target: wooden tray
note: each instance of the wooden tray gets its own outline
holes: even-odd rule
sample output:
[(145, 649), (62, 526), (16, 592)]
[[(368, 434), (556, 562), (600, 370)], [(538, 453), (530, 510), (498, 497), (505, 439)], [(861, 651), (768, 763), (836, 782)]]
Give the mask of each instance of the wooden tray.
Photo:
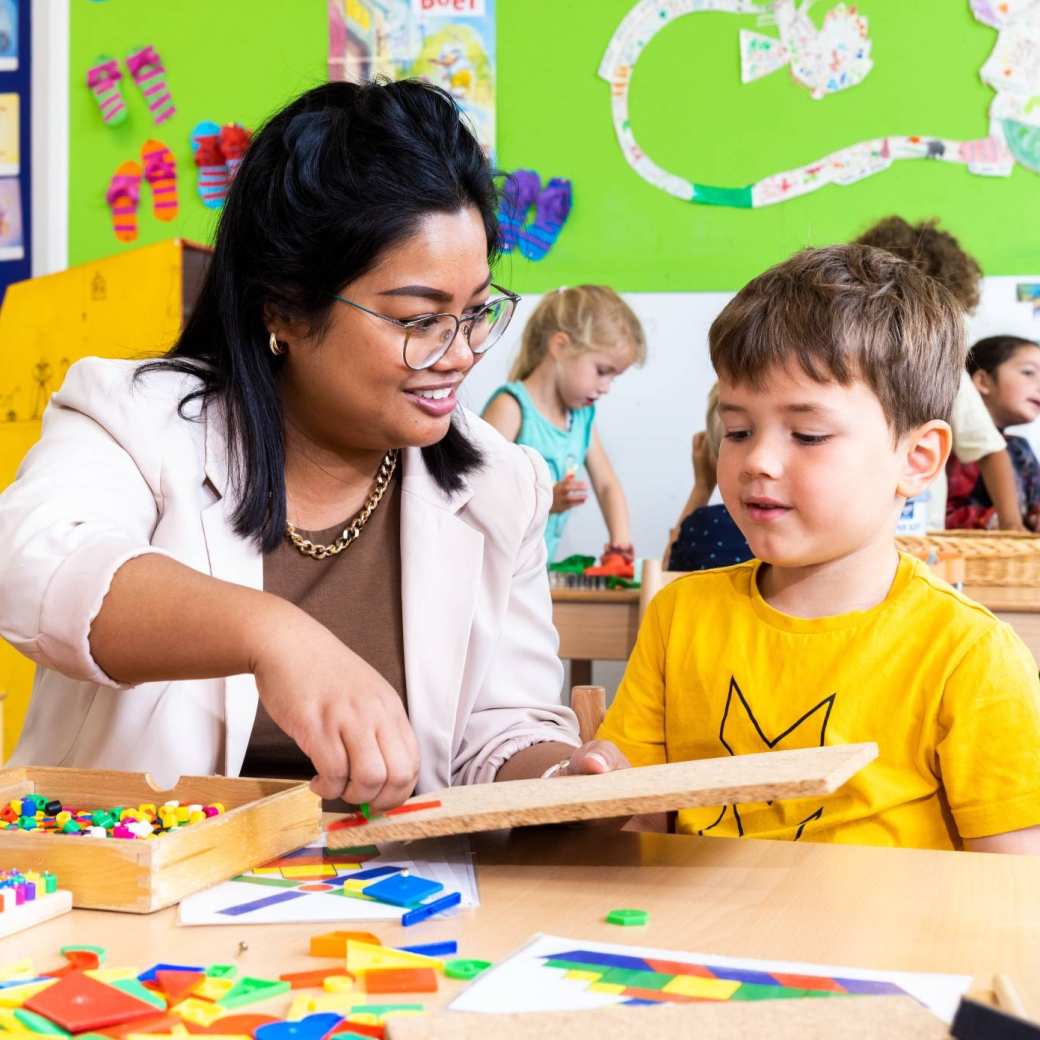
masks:
[(622, 770), (613, 773), (471, 785), (423, 793), (410, 802), (441, 801), (440, 807), (377, 817), (359, 826), (328, 828), (328, 845), (332, 848), (540, 824), (577, 821), (675, 810), (685, 808), (814, 796), (832, 793), (877, 756), (878, 748), (873, 742), (701, 760)]
[(748, 1040), (755, 1037), (770, 1037), (779, 1040), (886, 1040), (894, 1039), (941, 1040), (950, 1036), (943, 1022), (908, 996), (844, 996), (833, 1000), (804, 999), (745, 1002), (714, 1002), (646, 1007), (615, 1007), (597, 1010), (515, 1013), (504, 1015), (450, 1012), (432, 1015), (390, 1017), (387, 1021), (387, 1040), (485, 1040), (490, 1036), (498, 1040), (560, 1040), (565, 1037), (595, 1036), (599, 1040), (659, 1040), (666, 1037), (694, 1037), (698, 1040)]
[(147, 913), (172, 905), (185, 896), (308, 843), (320, 833), (321, 801), (304, 782), (222, 777), (182, 777), (171, 790), (157, 791), (145, 774), (30, 766), (0, 770), (0, 805), (25, 794), (42, 794), (78, 808), (133, 806), (176, 799), (185, 804), (221, 802), (228, 812), (177, 830), (152, 841), (88, 837), (48, 833), (0, 831), (0, 868), (49, 870), (57, 874), (59, 887), (71, 890), (76, 907)]

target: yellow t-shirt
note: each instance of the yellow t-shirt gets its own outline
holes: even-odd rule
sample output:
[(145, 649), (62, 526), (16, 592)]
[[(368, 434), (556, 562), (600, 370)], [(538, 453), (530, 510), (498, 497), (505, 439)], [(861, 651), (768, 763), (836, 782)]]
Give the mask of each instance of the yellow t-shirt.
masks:
[(926, 565), (903, 554), (888, 597), (871, 610), (817, 619), (799, 619), (774, 610), (761, 596), (757, 582), (758, 561), (678, 578), (655, 597), (643, 622), (622, 683), (597, 737), (614, 742), (635, 766), (817, 746), (875, 741), (879, 757), (831, 796), (680, 811), (676, 829), (685, 833), (949, 849), (961, 847), (961, 839), (991, 835), (1040, 824), (1040, 682), (1033, 657), (1009, 626), (932, 576)]

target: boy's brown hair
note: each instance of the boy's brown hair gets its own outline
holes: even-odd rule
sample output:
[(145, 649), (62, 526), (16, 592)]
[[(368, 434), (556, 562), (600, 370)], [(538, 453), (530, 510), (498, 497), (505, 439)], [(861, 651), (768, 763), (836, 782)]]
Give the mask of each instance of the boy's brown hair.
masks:
[(949, 290), (967, 313), (973, 313), (979, 302), (982, 271), (977, 261), (963, 249), (958, 241), (951, 233), (939, 228), (937, 218), (911, 224), (901, 217), (892, 215), (881, 220), (857, 238), (855, 243), (885, 249), (910, 262), (920, 270), (934, 278)]
[(861, 378), (876, 395), (896, 438), (930, 420), (950, 420), (966, 352), (964, 324), (960, 307), (945, 288), (909, 263), (884, 250), (858, 245), (843, 245), (802, 251), (749, 282), (719, 314), (708, 333), (712, 363), (721, 377), (761, 388), (773, 368), (795, 365), (819, 383), (834, 381), (845, 386)]

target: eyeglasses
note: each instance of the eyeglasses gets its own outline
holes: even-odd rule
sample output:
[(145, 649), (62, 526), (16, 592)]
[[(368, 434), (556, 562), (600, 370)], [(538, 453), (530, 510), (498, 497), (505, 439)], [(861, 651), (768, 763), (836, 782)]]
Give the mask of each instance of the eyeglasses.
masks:
[(450, 313), (435, 313), (403, 321), (370, 309), (337, 294), (332, 295), (338, 301), (396, 326), (404, 331), (403, 357), (406, 365), (413, 370), (424, 370), (434, 365), (445, 356), (461, 329), (467, 344), (475, 356), (482, 356), (502, 337), (511, 321), (521, 297), (493, 283), (492, 288), (503, 294), (483, 304), (475, 312), (459, 317)]

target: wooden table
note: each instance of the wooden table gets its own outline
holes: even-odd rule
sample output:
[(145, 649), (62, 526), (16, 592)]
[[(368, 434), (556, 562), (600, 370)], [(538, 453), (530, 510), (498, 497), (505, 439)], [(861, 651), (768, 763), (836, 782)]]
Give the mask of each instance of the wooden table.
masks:
[[(639, 624), (639, 590), (600, 591), (582, 590), (552, 590), (553, 619), (560, 636), (560, 658), (571, 661), (571, 685), (591, 684), (591, 664), (593, 660), (626, 661), (633, 647)], [(964, 593), (996, 613), (997, 617), (1010, 624), (1040, 663), (1040, 589), (980, 587), (967, 586)]]
[(560, 637), (559, 657), (571, 661), (571, 685), (588, 685), (592, 683), (592, 660), (626, 661), (634, 645), (639, 623), (639, 590), (600, 590), (552, 589), (553, 620)]
[[(972, 974), (975, 993), (988, 998), (994, 972), (1008, 973), (1031, 1013), (1040, 1011), (1040, 858), (562, 829), (531, 829), (475, 837), (481, 907), (407, 929), (390, 923), (262, 926), (177, 927), (174, 909), (147, 916), (79, 911), (0, 941), (0, 966), (30, 955), (39, 969), (58, 965), (60, 945), (86, 941), (108, 948), (107, 964), (145, 967), (160, 961), (194, 964), (234, 962), (241, 973), (270, 977), (327, 963), (307, 956), (308, 937), (319, 932), (356, 927), (375, 931), (388, 946), (455, 938), (461, 956), (500, 961), (540, 930), (569, 938), (647, 945), (701, 953), (804, 960), (849, 966)], [(624, 929), (604, 924), (604, 914), (615, 907), (638, 907), (651, 912), (647, 927)], [(439, 993), (420, 998), (429, 1008), (448, 1002), (462, 985), (446, 979)], [(254, 1007), (282, 1014), (289, 1003), (282, 997)]]

